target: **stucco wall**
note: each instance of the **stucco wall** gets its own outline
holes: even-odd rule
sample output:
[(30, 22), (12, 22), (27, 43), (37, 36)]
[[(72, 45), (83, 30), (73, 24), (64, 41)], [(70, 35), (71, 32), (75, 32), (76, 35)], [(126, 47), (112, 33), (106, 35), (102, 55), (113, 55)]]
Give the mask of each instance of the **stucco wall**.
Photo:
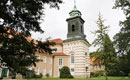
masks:
[[(72, 41), (63, 43), (63, 52), (68, 55), (74, 54), (74, 62), (75, 60), (74, 64), (71, 64), (70, 62), (70, 58), (68, 62), (70, 69), (73, 68), (74, 68), (74, 74), (72, 74), (74, 77), (79, 78), (83, 78), (90, 77), (90, 71), (89, 64), (90, 66), (89, 55), (89, 45), (83, 40), (79, 40), (75, 41)], [(86, 70), (86, 66), (88, 66), (87, 72)]]
[[(59, 77), (59, 73), (60, 75), (59, 70), (59, 69), (63, 67), (64, 66), (68, 66), (68, 62), (69, 56), (54, 56), (54, 60), (53, 58), (54, 62), (54, 66), (53, 73), (53, 77)], [(62, 59), (62, 64), (63, 65), (59, 66), (59, 61), (58, 63), (59, 59)]]
[[(40, 55), (40, 59), (43, 60), (41, 61), (36, 64), (37, 66), (32, 68), (36, 71), (36, 67), (39, 67), (39, 74), (42, 73), (44, 78), (45, 76), (46, 78), (46, 74), (49, 74), (50, 77), (52, 77), (52, 63), (53, 65), (52, 60), (52, 56), (45, 54), (38, 54), (36, 55)], [(45, 72), (47, 73), (43, 74), (43, 69), (47, 70)], [(46, 62), (43, 61), (44, 56), (45, 58), (46, 56)], [(51, 73), (50, 71), (51, 69)]]

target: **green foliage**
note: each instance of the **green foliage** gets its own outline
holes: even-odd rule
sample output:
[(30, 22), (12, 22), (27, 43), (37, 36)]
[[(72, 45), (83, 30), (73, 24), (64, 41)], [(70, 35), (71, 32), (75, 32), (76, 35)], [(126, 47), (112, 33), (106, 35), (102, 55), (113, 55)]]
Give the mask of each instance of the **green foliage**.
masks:
[(36, 74), (31, 78), (42, 78), (43, 75), (40, 73), (40, 75), (36, 75)]
[(130, 72), (128, 75), (129, 79), (130, 77)]
[(7, 26), (14, 29), (14, 28), (18, 30), (27, 34), (30, 34), (29, 30), (30, 31), (34, 31), (43, 32), (43, 31), (40, 26), (40, 24), (39, 26), (41, 19), (42, 21), (42, 15), (44, 15), (43, 10), (44, 12), (44, 4), (48, 4), (51, 6), (49, 7), (54, 7), (59, 9), (59, 8), (58, 4), (62, 3), (62, 0), (37, 0), (39, 1), (35, 0), (0, 0), (0, 19), (2, 19), (2, 21), (3, 19), (2, 26), (9, 25)]
[(37, 76), (33, 70), (29, 70), (31, 71), (26, 71), (26, 73), (27, 74), (23, 75), (23, 78), (27, 79), (36, 78), (42, 78), (43, 76), (41, 73), (38, 75)]
[(95, 61), (96, 63), (96, 61), (101, 62), (97, 64), (100, 65), (104, 65), (105, 66), (105, 70), (107, 70), (110, 66), (114, 66), (114, 62), (112, 62), (116, 60), (116, 56), (114, 46), (113, 48), (113, 43), (110, 39), (108, 34), (107, 33), (108, 28), (106, 25), (105, 27), (103, 23), (104, 21), (102, 19), (101, 15), (99, 13), (99, 17), (97, 22), (98, 28), (99, 29), (95, 31), (96, 38), (93, 43), (95, 47), (96, 46), (100, 46), (99, 47), (96, 52), (90, 54), (90, 57), (94, 57)]
[[(52, 51), (53, 50), (48, 47), (55, 44), (48, 41), (46, 43), (40, 42), (42, 41), (37, 41), (37, 44), (33, 44), (36, 42), (33, 40), (28, 41), (27, 37), (31, 37), (31, 31), (38, 32), (42, 32), (43, 34), (43, 31), (40, 26), (40, 22), (42, 19), (42, 15), (44, 15), (43, 11), (44, 9), (44, 4), (49, 4), (51, 8), (52, 7), (59, 8), (59, 4), (63, 2), (60, 0), (0, 0), (0, 37), (0, 51), (1, 63), (5, 62), (6, 64), (7, 62), (7, 66), (14, 76), (14, 78), (16, 74), (19, 73), (27, 77), (30, 77), (26, 75), (26, 71), (28, 71), (27, 67), (30, 66), (36, 66), (36, 62), (40, 61), (38, 60), (37, 60), (36, 52), (47, 53), (51, 53)], [(3, 21), (2, 23), (1, 21), (2, 19)], [(1, 64), (0, 66), (1, 68)], [(38, 50), (40, 51), (37, 51)]]
[[(54, 46), (54, 43), (50, 43), (48, 40), (46, 43), (42, 43), (41, 41), (37, 41), (37, 44), (33, 44), (35, 43), (33, 39), (29, 41), (28, 40), (26, 36), (24, 34), (18, 33), (17, 32), (13, 30), (8, 28), (9, 29), (4, 28), (5, 32), (1, 33), (0, 31), (0, 45), (1, 43), (0, 50), (0, 55), (2, 59), (1, 62), (3, 62), (7, 63), (7, 67), (9, 68), (10, 72), (12, 72), (15, 76), (15, 74), (19, 73), (25, 76), (26, 75), (26, 71), (28, 71), (28, 66), (32, 66), (32, 65), (36, 66), (36, 62), (41, 61), (37, 59), (36, 52), (47, 53), (45, 52), (52, 54), (50, 53), (54, 50), (48, 47), (51, 45)], [(9, 32), (7, 31), (12, 30)], [(11, 36), (13, 37), (8, 37)]]
[(92, 44), (95, 46), (98, 46), (99, 47), (98, 50), (99, 51), (103, 50), (104, 39), (105, 33), (106, 35), (109, 27), (110, 26), (105, 26), (104, 24), (104, 20), (102, 18), (101, 14), (99, 12), (99, 17), (97, 21), (97, 24), (98, 30), (96, 30), (92, 33), (95, 34), (95, 38), (96, 37)]
[(50, 75), (47, 73), (46, 76), (48, 79)]
[(119, 56), (119, 62), (120, 60), (119, 67), (120, 65), (120, 70), (126, 77), (130, 72), (130, 1), (128, 0), (116, 0), (115, 3), (114, 9), (115, 8), (121, 8), (126, 16), (126, 20), (122, 21), (120, 21), (120, 26), (122, 27), (119, 33), (117, 33), (114, 37), (115, 43), (116, 49), (117, 47), (117, 52)]
[[(77, 78), (71, 79), (66, 79), (54, 78), (48, 78), (42, 79), (44, 78), (40, 79), (30, 79), (28, 80), (105, 80), (105, 78), (101, 76), (102, 77), (98, 77), (92, 78), (82, 79), (78, 78), (78, 79)], [(130, 80), (130, 78), (126, 77), (108, 77), (108, 80)], [(25, 80), (27, 80), (26, 78)]]
[(119, 70), (118, 65), (118, 61), (119, 61), (117, 57), (117, 54), (115, 53), (115, 49), (113, 45), (113, 42), (111, 41), (107, 32), (108, 32), (108, 28), (110, 27), (104, 25), (103, 22), (105, 21), (101, 18), (103, 17), (99, 14), (99, 19), (98, 17), (97, 24), (98, 28), (94, 33), (96, 36), (96, 38), (93, 43), (94, 46), (98, 46), (98, 48), (96, 52), (92, 53), (91, 53), (90, 57), (92, 57), (96, 60), (94, 60), (94, 64), (99, 65), (104, 65), (105, 67), (105, 74), (106, 80), (108, 80), (107, 76), (108, 74), (109, 73), (114, 72), (118, 73)]
[(92, 77), (97, 77), (99, 76), (94, 73), (96, 72), (91, 72), (90, 74), (92, 79)]
[(91, 77), (97, 77), (104, 76), (104, 72), (106, 72), (102, 70), (100, 71), (92, 72), (90, 73)]
[(69, 67), (65, 66), (61, 68), (60, 73), (60, 78), (72, 78), (74, 77), (70, 74), (70, 70)]
[(27, 70), (27, 72), (26, 70), (24, 74), (22, 74), (23, 76), (23, 78), (34, 78), (35, 74), (36, 73), (32, 70)]

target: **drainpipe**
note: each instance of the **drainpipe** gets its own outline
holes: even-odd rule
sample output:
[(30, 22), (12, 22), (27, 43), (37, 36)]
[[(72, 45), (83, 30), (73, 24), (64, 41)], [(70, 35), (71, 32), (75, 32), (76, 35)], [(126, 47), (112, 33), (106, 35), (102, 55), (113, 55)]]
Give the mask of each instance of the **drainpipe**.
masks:
[(52, 55), (52, 77), (54, 77), (54, 74), (53, 76), (54, 72), (54, 55)]

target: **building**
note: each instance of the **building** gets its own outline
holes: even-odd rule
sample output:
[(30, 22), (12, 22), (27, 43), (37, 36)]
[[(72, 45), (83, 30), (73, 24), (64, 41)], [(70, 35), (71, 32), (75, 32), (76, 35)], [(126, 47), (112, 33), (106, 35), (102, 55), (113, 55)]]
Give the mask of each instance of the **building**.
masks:
[(94, 63), (95, 58), (94, 60), (94, 58), (90, 58), (90, 70), (91, 72), (102, 71), (106, 68), (105, 67), (104, 65), (99, 65), (99, 62), (97, 60), (95, 64)]
[[(69, 14), (71, 15), (66, 20), (68, 24), (68, 28), (67, 39), (63, 40), (59, 38), (58, 39), (50, 40), (51, 42), (55, 42), (56, 44), (57, 45), (50, 47), (52, 48), (56, 48), (57, 50), (50, 55), (49, 54), (37, 53), (37, 58), (43, 60), (41, 61), (36, 63), (37, 66), (35, 67), (29, 67), (30, 71), (33, 68), (37, 75), (40, 75), (40, 73), (44, 76), (42, 77), (46, 77), (46, 75), (49, 75), (51, 77), (59, 77), (60, 73), (60, 69), (64, 66), (68, 66), (70, 69), (71, 75), (72, 75), (76, 78), (89, 78), (90, 76), (90, 70), (91, 72), (90, 64), (89, 49), (90, 45), (86, 38), (86, 35), (84, 33), (84, 22), (85, 22), (81, 16), (82, 16), (81, 12), (76, 8), (76, 6), (75, 4), (73, 9)], [(7, 71), (6, 70), (7, 76), (9, 71)], [(1, 73), (2, 71), (2, 70), (0, 71)]]
[(49, 40), (56, 43), (57, 44), (53, 47), (50, 48), (57, 48), (57, 51), (53, 52), (53, 54), (52, 55), (44, 54), (38, 54), (38, 58), (44, 60), (42, 61), (37, 63), (37, 67), (33, 69), (37, 72), (35, 73), (38, 74), (42, 73), (45, 78), (48, 73), (50, 77), (59, 77), (60, 71), (60, 69), (64, 66), (68, 66), (70, 69), (71, 74), (76, 78), (85, 78), (90, 77), (90, 64), (89, 51), (89, 47), (90, 45), (86, 38), (86, 35), (84, 33), (84, 22), (85, 22), (81, 16), (82, 16), (81, 12), (76, 8), (76, 6), (75, 4), (73, 10), (69, 13), (70, 15), (70, 17), (66, 19), (66, 20), (68, 24), (68, 28), (67, 39), (63, 40), (59, 39)]

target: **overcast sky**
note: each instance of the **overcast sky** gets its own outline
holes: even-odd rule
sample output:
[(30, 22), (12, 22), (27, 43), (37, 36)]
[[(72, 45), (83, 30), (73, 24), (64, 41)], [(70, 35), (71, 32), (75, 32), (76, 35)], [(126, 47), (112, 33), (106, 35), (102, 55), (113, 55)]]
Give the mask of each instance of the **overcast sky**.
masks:
[[(108, 25), (110, 26), (109, 33), (110, 38), (113, 39), (113, 37), (118, 31), (119, 33), (120, 28), (119, 23), (120, 20), (124, 20), (125, 19), (125, 15), (122, 13), (124, 12), (119, 9), (112, 9), (112, 8), (114, 5), (114, 0), (76, 0), (77, 9), (82, 12), (82, 17), (85, 21), (84, 27), (85, 27), (84, 31), (87, 37), (86, 38), (91, 44), (94, 39), (94, 35), (90, 32), (93, 31), (95, 31), (97, 28), (96, 19), (97, 21), (99, 12), (103, 15), (103, 19), (105, 19), (106, 20), (104, 24), (107, 26)], [(64, 40), (67, 38), (67, 24), (66, 20), (69, 16), (69, 12), (73, 9), (74, 1), (72, 0), (63, 0), (64, 2), (64, 3), (60, 5), (60, 10), (54, 9), (50, 9), (49, 6), (44, 7), (46, 8), (44, 14), (45, 12), (44, 20), (41, 24), (42, 29), (46, 32), (43, 34), (38, 33), (34, 33), (33, 32), (32, 37), (36, 39), (42, 38), (42, 40), (44, 40), (49, 37), (53, 38), (51, 39), (60, 38)], [(97, 50), (94, 47), (90, 47), (90, 52)]]

